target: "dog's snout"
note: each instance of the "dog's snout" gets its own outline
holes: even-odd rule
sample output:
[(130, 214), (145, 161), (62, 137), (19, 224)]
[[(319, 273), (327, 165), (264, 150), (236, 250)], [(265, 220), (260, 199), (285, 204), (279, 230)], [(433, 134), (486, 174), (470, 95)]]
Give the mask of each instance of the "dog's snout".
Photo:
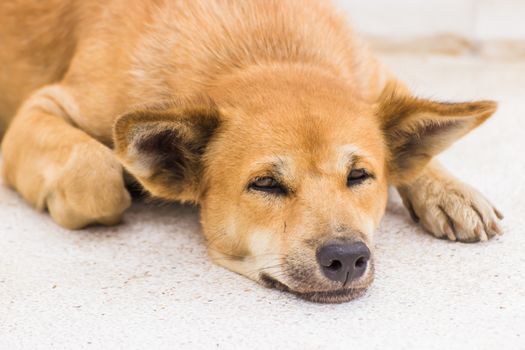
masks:
[(336, 243), (328, 243), (321, 247), (317, 252), (317, 260), (320, 266), (322, 272), (329, 280), (341, 282), (345, 284), (362, 276), (366, 269), (370, 258), (370, 251), (364, 243), (360, 242), (340, 242)]

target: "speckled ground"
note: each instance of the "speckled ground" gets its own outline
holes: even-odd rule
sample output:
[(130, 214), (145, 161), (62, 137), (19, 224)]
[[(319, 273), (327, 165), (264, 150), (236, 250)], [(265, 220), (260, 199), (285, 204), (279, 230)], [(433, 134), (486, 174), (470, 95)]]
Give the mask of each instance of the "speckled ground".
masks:
[(364, 297), (342, 305), (318, 305), (302, 301), (281, 292), (265, 289), (242, 277), (211, 264), (206, 257), (203, 240), (199, 234), (198, 211), (191, 207), (135, 204), (127, 214), (123, 225), (111, 228), (93, 228), (72, 233), (57, 227), (47, 215), (33, 211), (12, 191), (0, 186), (0, 349), (132, 349), (136, 348), (161, 349), (326, 349), (402, 349), (525, 349), (525, 65), (520, 63), (478, 61), (473, 58), (426, 58), (391, 56), (384, 60), (421, 95), (454, 100), (473, 98), (495, 98), (502, 104), (495, 117), (444, 154), (442, 159), (457, 175), (482, 191), (507, 215), (503, 223), (505, 235), (488, 243), (468, 245), (433, 239), (412, 223), (394, 193), (386, 216), (376, 237), (377, 275), (375, 283)]

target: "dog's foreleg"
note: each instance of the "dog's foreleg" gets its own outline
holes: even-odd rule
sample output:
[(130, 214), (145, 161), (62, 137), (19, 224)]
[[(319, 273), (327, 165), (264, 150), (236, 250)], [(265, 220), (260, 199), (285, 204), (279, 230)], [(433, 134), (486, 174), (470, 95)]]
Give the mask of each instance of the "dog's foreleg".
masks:
[(64, 87), (57, 85), (46, 87), (36, 92), (22, 105), (9, 128), (2, 143), (3, 165), (3, 173), (5, 181), (21, 193), (24, 198), (37, 208), (48, 210), (55, 221), (66, 228), (77, 229), (93, 223), (112, 224), (118, 223), (123, 212), (130, 204), (130, 197), (124, 185), (121, 166), (110, 149), (73, 125), (70, 113), (76, 113), (74, 100)]

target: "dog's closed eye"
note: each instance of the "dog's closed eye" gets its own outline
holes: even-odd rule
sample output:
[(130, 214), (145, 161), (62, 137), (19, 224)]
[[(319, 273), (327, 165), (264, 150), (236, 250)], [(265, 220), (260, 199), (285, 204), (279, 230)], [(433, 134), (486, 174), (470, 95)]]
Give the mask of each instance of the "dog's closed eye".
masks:
[(249, 185), (249, 189), (255, 191), (264, 192), (276, 195), (286, 195), (288, 192), (285, 186), (272, 177), (268, 176), (259, 177), (252, 181)]
[(361, 168), (362, 169), (353, 169), (348, 176), (347, 181), (347, 186), (350, 187), (358, 185), (371, 178), (373, 178), (373, 175), (371, 174), (366, 170)]

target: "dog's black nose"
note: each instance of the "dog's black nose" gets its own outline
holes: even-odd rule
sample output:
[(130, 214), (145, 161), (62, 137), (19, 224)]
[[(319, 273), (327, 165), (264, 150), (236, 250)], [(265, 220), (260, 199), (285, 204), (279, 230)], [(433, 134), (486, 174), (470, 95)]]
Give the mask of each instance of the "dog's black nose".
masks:
[(340, 242), (336, 243), (332, 242), (321, 247), (317, 252), (317, 259), (323, 273), (328, 279), (335, 281), (339, 281), (343, 283), (347, 283), (362, 276), (366, 269), (370, 258), (370, 251), (364, 243), (360, 242), (350, 242), (346, 243)]

